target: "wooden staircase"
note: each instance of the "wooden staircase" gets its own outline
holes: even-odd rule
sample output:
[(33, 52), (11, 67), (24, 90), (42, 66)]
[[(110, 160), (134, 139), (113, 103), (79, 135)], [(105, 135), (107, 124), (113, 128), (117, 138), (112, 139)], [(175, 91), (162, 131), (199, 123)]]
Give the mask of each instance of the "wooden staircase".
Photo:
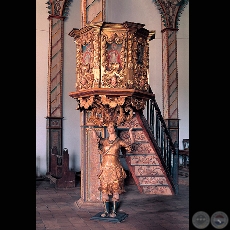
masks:
[(161, 156), (159, 154), (159, 148), (154, 141), (150, 133), (147, 129), (146, 124), (147, 122), (143, 116), (137, 112), (136, 112), (133, 118), (130, 122), (125, 123), (124, 126), (120, 127), (120, 134), (121, 138), (125, 139), (129, 138), (127, 129), (131, 126), (135, 128), (133, 128), (133, 132), (135, 140), (133, 151), (129, 153), (126, 153), (126, 161), (130, 172), (137, 186), (140, 193), (149, 194), (172, 195), (176, 194), (173, 187), (172, 179), (167, 170)]

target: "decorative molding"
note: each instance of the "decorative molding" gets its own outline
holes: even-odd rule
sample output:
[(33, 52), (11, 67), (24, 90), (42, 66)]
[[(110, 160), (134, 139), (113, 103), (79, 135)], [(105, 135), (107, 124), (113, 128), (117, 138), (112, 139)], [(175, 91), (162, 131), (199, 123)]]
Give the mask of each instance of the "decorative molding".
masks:
[(153, 0), (153, 1), (157, 7), (157, 10), (158, 8), (160, 14), (161, 14), (163, 26), (166, 28), (174, 28), (178, 29), (180, 19), (179, 21), (179, 19), (186, 5), (188, 4), (189, 0)]
[(46, 8), (48, 9), (48, 13), (53, 16), (56, 16), (67, 17), (69, 13), (69, 7), (71, 4), (73, 0), (48, 0), (45, 4), (49, 5)]

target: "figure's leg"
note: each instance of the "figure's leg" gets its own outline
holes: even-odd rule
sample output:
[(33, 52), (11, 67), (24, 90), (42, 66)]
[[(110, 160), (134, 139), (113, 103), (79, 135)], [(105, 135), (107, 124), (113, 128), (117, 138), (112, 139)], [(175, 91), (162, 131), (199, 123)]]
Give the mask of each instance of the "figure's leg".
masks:
[(109, 195), (107, 194), (102, 194), (102, 199), (104, 207), (104, 213), (101, 214), (101, 217), (107, 217), (109, 214)]
[(113, 195), (112, 202), (113, 200), (112, 211), (110, 214), (110, 217), (115, 217), (117, 213), (117, 209), (119, 204), (119, 194), (118, 193), (114, 193)]

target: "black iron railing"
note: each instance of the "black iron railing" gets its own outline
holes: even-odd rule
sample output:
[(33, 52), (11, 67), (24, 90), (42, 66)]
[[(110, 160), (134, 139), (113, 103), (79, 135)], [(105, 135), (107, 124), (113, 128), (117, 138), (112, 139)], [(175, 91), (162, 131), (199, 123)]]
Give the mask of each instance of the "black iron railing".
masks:
[(154, 96), (147, 102), (146, 115), (147, 119), (142, 112), (141, 118), (145, 127), (148, 132), (151, 139), (155, 147), (162, 164), (165, 170), (174, 190), (175, 194), (178, 194), (178, 142), (173, 143), (170, 133), (167, 127), (157, 103)]

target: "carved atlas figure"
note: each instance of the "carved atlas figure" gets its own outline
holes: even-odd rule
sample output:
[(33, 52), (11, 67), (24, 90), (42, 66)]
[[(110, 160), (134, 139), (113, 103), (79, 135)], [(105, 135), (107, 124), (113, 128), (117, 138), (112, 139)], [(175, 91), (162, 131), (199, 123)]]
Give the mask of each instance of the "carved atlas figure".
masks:
[[(115, 217), (117, 213), (117, 210), (119, 203), (120, 194), (125, 192), (124, 185), (124, 180), (127, 176), (125, 171), (119, 159), (120, 149), (121, 151), (122, 146), (126, 151), (131, 152), (132, 148), (132, 144), (134, 143), (134, 138), (132, 132), (132, 128), (129, 129), (130, 141), (125, 141), (120, 138), (117, 135), (115, 126), (113, 122), (110, 122), (107, 127), (107, 129), (109, 136), (106, 138), (102, 138), (97, 135), (95, 129), (91, 128), (93, 132), (93, 138), (97, 140), (99, 149), (100, 149), (99, 153), (102, 154), (102, 159), (100, 167), (100, 172), (98, 176), (100, 183), (100, 187), (98, 188), (102, 193), (102, 200), (104, 207), (104, 211), (101, 215), (101, 217)], [(110, 196), (112, 196), (112, 210), (110, 214)]]

